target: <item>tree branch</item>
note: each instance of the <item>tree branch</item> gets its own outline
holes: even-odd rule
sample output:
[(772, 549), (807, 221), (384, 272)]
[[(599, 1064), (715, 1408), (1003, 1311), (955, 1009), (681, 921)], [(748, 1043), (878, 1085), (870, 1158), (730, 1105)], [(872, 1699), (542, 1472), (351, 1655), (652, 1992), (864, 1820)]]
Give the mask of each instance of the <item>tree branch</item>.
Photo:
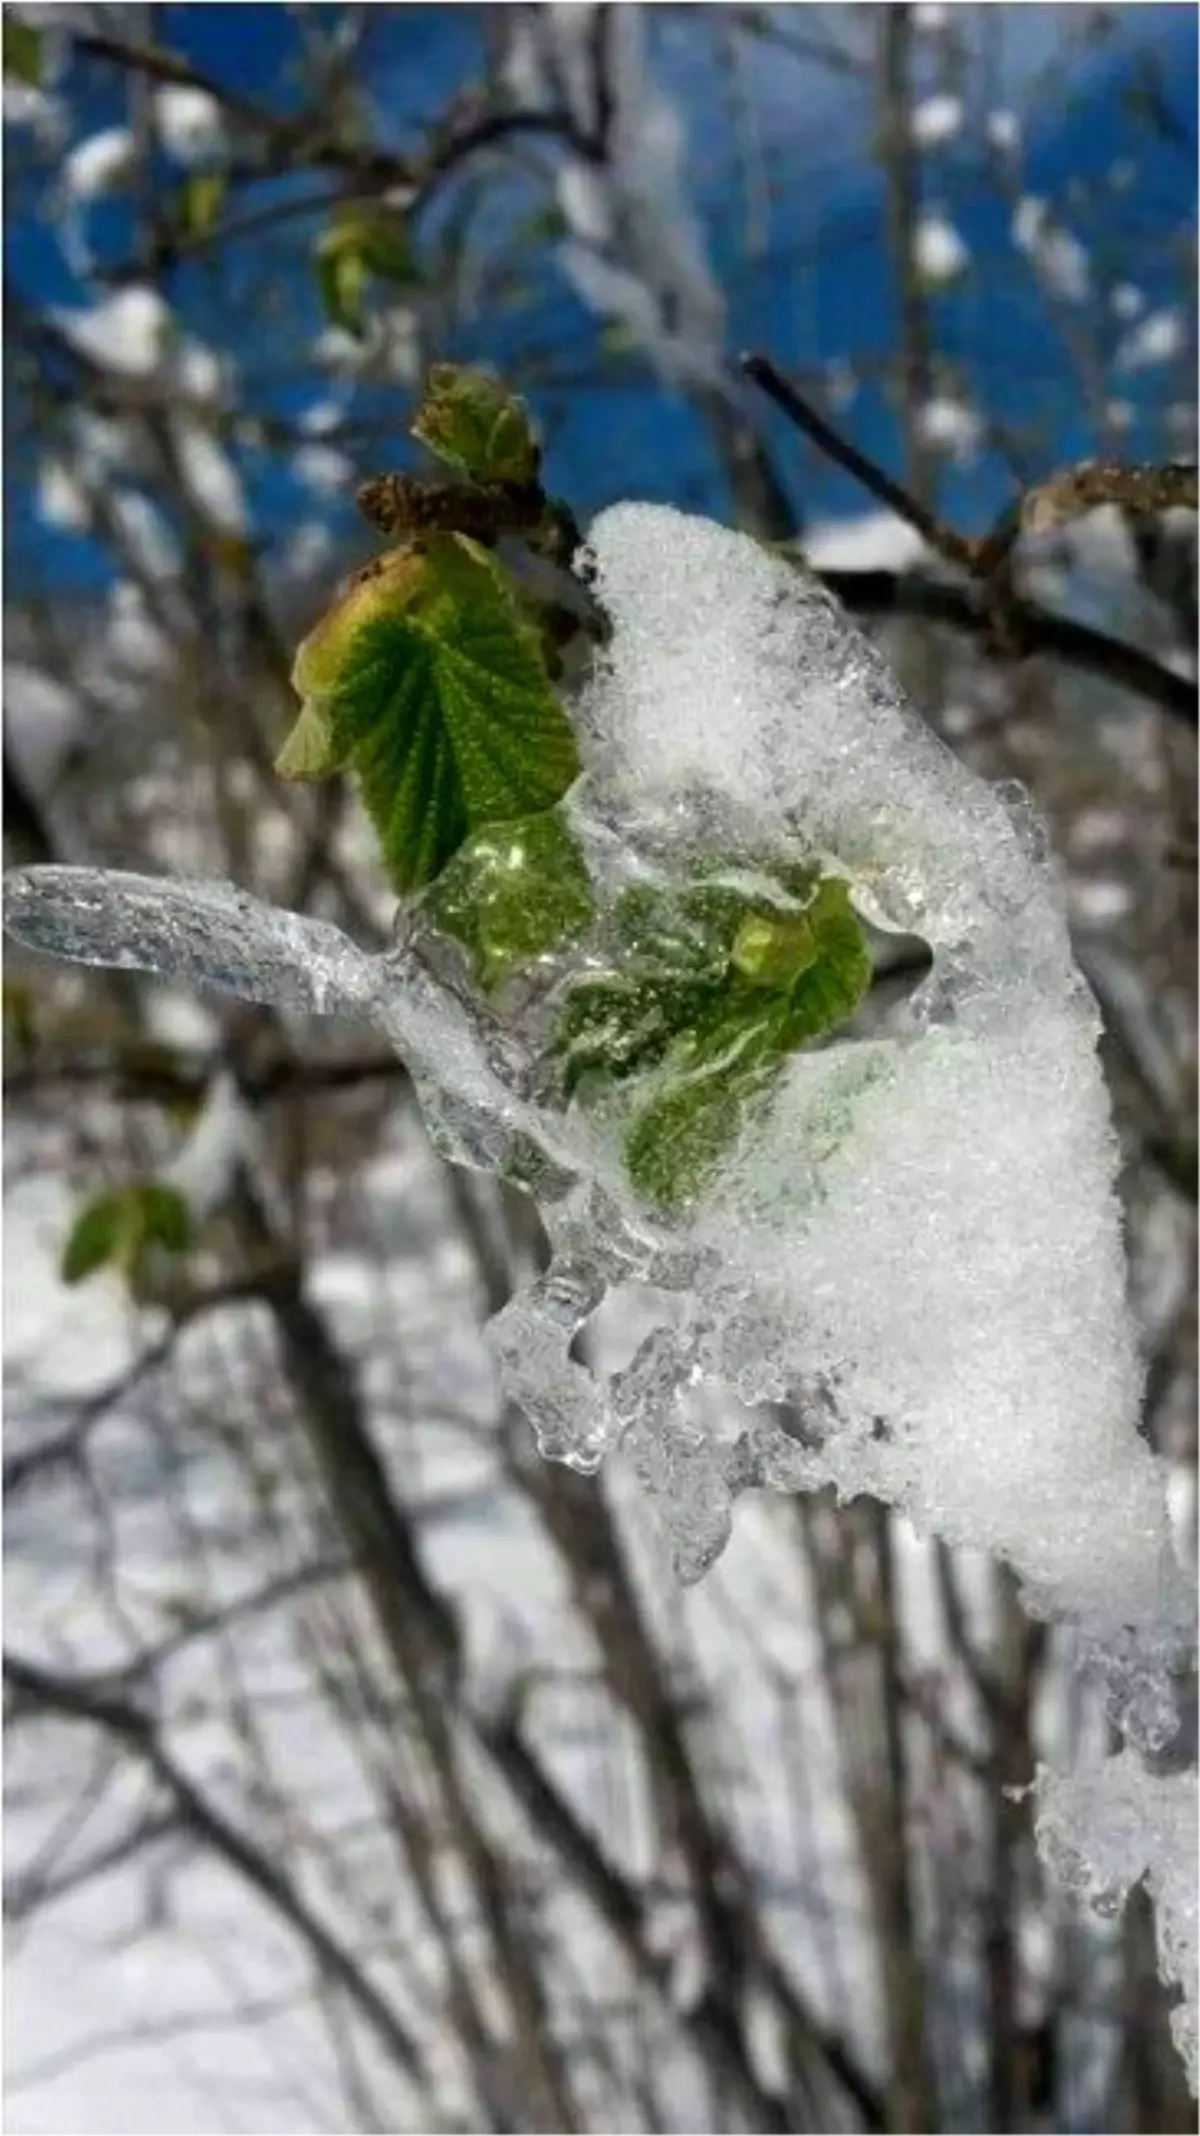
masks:
[[(838, 433), (765, 356), (752, 353), (741, 358), (741, 369), (834, 461), (918, 532), (939, 557), (970, 576), (972, 588), (883, 571), (818, 573), (851, 610), (905, 613), (947, 623), (973, 635), (994, 638), (998, 624), (1017, 657), (1048, 654), (1141, 694), (1194, 730), (1198, 719), (1197, 686), (1137, 647), (1042, 607), (997, 585), (995, 573), (1020, 525), (1009, 535), (1013, 515), (1005, 514), (1004, 534), (973, 541), (946, 526), (894, 478)], [(1125, 469), (1124, 497), (1117, 496), (1111, 469), (1095, 471), (1095, 483), (1081, 483), (1082, 470), (1075, 470), (1073, 496), (1092, 495), (1092, 501), (1125, 501), (1136, 493), (1145, 512), (1152, 494), (1186, 504), (1197, 488), (1195, 470), (1175, 467), (1160, 470)], [(1031, 500), (1054, 487), (1046, 484)]]
[(424, 2086), (425, 2068), (415, 2040), (360, 1964), (316, 1914), (277, 1861), (273, 1861), (198, 1788), (168, 1750), (151, 1718), (139, 1705), (78, 1678), (52, 1672), (33, 1660), (6, 1653), (3, 1659), (4, 1684), (22, 1705), (62, 1719), (89, 1723), (116, 1738), (142, 1763), (168, 1794), (179, 1827), (210, 1848), (302, 1939), (326, 1975), (340, 1986), (390, 2057), (415, 2082)]

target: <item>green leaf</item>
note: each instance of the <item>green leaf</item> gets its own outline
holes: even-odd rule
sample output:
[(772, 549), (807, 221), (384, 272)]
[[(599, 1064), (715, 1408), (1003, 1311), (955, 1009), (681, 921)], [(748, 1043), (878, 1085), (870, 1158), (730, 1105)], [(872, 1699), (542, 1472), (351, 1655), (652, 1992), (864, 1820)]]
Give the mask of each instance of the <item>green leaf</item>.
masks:
[(41, 38), (38, 30), (6, 12), (3, 19), (3, 73), (36, 88), (41, 85)]
[(580, 847), (562, 817), (552, 810), (520, 821), (490, 826), (466, 841), (442, 871), (428, 893), (426, 908), (435, 925), (464, 944), (469, 951), (476, 979), (485, 992), (495, 989), (513, 972), (584, 932), (595, 912), (591, 884)]
[(295, 781), (319, 780), (329, 776), (340, 768), (340, 762), (334, 749), (328, 721), (314, 701), (305, 702), (293, 728), (276, 756), (275, 769), (281, 777)]
[(358, 252), (334, 246), (319, 248), (317, 265), (318, 283), (324, 310), (328, 321), (359, 339), (363, 335), (365, 311), (366, 268)]
[(787, 899), (778, 901), (721, 879), (664, 891), (658, 886), (635, 886), (620, 899), (612, 921), (621, 967), (572, 984), (560, 1010), (553, 1041), (566, 1095), (577, 1094), (586, 1105), (614, 1081), (645, 1076), (649, 1095), (632, 1113), (623, 1144), (626, 1166), (635, 1191), (666, 1214), (677, 1214), (701, 1195), (751, 1118), (767, 1103), (787, 1055), (851, 1015), (871, 981), (870, 955), (845, 882), (802, 869), (786, 875)]
[(144, 1245), (154, 1244), (174, 1253), (185, 1253), (191, 1242), (191, 1219), (185, 1199), (175, 1188), (156, 1182), (150, 1182), (134, 1191), (137, 1196), (141, 1221), (140, 1228)]
[(788, 990), (784, 1040), (789, 1051), (827, 1032), (851, 1016), (871, 985), (872, 965), (865, 935), (852, 907), (846, 882), (830, 877), (820, 885), (810, 913), (817, 953)]
[(439, 364), (431, 369), (424, 400), (411, 427), (414, 436), (464, 477), (477, 484), (504, 483), (525, 487), (538, 480), (541, 454), (523, 404), (486, 371)]
[(631, 1184), (642, 1198), (670, 1216), (680, 1214), (699, 1199), (749, 1122), (766, 1108), (786, 1056), (779, 1005), (762, 1010), (757, 1018), (743, 1018), (732, 1003), (728, 1022), (698, 1043), (689, 1043), (669, 1058), (663, 1089), (635, 1114), (624, 1139), (624, 1158)]
[(117, 1266), (132, 1280), (147, 1250), (154, 1245), (178, 1254), (186, 1251), (191, 1241), (191, 1224), (186, 1204), (177, 1190), (158, 1182), (138, 1182), (97, 1197), (82, 1210), (71, 1231), (61, 1259), (61, 1276), (66, 1285), (76, 1285), (110, 1264)]
[(353, 768), (381, 842), (389, 876), (400, 891), (414, 891), (432, 881), (469, 836), (488, 825), (513, 822), (555, 806), (579, 773), (579, 755), (573, 730), (549, 683), (536, 634), (521, 616), (499, 563), (465, 536), (433, 536), (416, 548), (394, 552), (356, 582), (300, 647), (292, 680), (301, 697), (305, 739), (284, 744), (285, 768), (323, 744), (325, 769)]
[(183, 232), (190, 238), (205, 238), (212, 232), (218, 222), (228, 189), (227, 175), (222, 171), (194, 171), (188, 175), (182, 187), (180, 213)]
[(575, 981), (564, 999), (554, 1034), (554, 1049), (560, 1060), (566, 1093), (571, 1094), (586, 1074), (620, 1078), (654, 1068), (677, 1037), (718, 1028), (725, 1015), (732, 985), (742, 997), (749, 991), (731, 965), (731, 943), (759, 909), (749, 892), (740, 887), (712, 881), (680, 889), (637, 884), (620, 897), (611, 922), (620, 967)]
[(316, 246), (317, 277), (324, 307), (329, 320), (360, 339), (365, 325), (365, 297), (369, 276), (405, 288), (412, 287), (419, 278), (404, 222), (394, 215), (358, 211), (337, 218), (323, 233)]
[(125, 1220), (124, 1195), (118, 1191), (102, 1195), (85, 1206), (76, 1219), (61, 1256), (60, 1273), (63, 1283), (72, 1286), (79, 1284), (117, 1257)]

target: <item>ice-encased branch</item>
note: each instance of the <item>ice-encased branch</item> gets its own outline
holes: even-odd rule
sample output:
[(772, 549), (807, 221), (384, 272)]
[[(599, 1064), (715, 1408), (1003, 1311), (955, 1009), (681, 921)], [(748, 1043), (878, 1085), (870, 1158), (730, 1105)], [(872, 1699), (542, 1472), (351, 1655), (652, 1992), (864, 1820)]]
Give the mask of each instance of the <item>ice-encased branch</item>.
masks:
[(95, 966), (164, 973), (257, 1002), (308, 1013), (354, 1012), (356, 992), (364, 1008), (375, 986), (370, 961), (341, 931), (329, 924), (274, 908), (224, 882), (156, 877), (102, 869), (51, 865), (9, 871), (4, 884), (4, 927), (14, 938), (47, 955)]

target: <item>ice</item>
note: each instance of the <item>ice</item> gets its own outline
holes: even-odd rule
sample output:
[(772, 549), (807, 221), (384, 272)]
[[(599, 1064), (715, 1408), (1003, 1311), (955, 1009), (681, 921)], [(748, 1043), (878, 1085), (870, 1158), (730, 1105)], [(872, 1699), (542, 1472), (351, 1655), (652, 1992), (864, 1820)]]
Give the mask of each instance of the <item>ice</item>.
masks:
[[(904, 1512), (915, 1529), (1008, 1561), (1033, 1612), (1055, 1619), (1130, 1747), (1098, 1768), (1038, 1776), (1039, 1839), (1061, 1870), (1110, 1907), (1143, 1874), (1157, 1905), (1160, 1964), (1195, 1999), (1195, 1775), (1181, 1773), (1175, 1690), (1194, 1650), (1192, 1593), (1171, 1543), (1163, 1470), (1137, 1431), (1142, 1384), (1114, 1187), (1118, 1156), (1097, 1056), (1097, 1006), (1072, 960), (1063, 892), (1027, 801), (974, 779), (904, 703), (886, 666), (810, 572), (743, 537), (662, 507), (617, 506), (593, 528), (595, 585), (613, 635), (575, 707), (586, 769), (564, 806), (592, 870), (600, 913), (588, 942), (542, 961), (488, 1008), (420, 900), (403, 909), (391, 949), (369, 955), (331, 924), (272, 909), (230, 885), (52, 867), (9, 874), (5, 924), (21, 940), (61, 957), (148, 971), (304, 1014), (344, 1014), (376, 1023), (406, 1060), (436, 1146), (457, 1162), (504, 1172), (536, 1195), (552, 1249), (548, 1270), (513, 1296), (488, 1331), (503, 1396), (523, 1408), (543, 1454), (588, 1472), (615, 1458), (650, 1499), (680, 1578), (698, 1579), (725, 1547), (738, 1494), (753, 1488), (869, 1494)], [(814, 862), (843, 878), (874, 932), (924, 940), (933, 962), (908, 998), (786, 1061), (766, 1111), (743, 1127), (711, 1181), (671, 1218), (639, 1200), (623, 1163), (621, 1094), (602, 1107), (562, 1101), (547, 1070), (547, 1003), (613, 946), (604, 918), (618, 889), (693, 879), (698, 868), (746, 877)], [(246, 1145), (239, 1104), (219, 1083), (180, 1166), (186, 1188), (203, 1201)], [(633, 1355), (579, 1337), (631, 1285), (647, 1307)], [(1194, 2020), (1178, 2014), (1175, 2035), (1194, 2061)]]
[[(231, 887), (43, 870), (9, 879), (9, 929), (61, 955), (162, 971), (296, 1009), (373, 1015), (407, 1057), (442, 1146), (476, 1164), (534, 1163), (559, 1252), (549, 1276), (501, 1315), (495, 1350), (552, 1452), (588, 1467), (621, 1436), (615, 1401), (570, 1354), (573, 1337), (611, 1283), (628, 1276), (687, 1293), (692, 1312), (669, 1361), (656, 1335), (654, 1397), (635, 1404), (629, 1422), (673, 1431), (696, 1477), (713, 1437), (687, 1413), (690, 1389), (707, 1377), (749, 1404), (826, 1389), (824, 1438), (814, 1452), (764, 1424), (738, 1456), (742, 1480), (828, 1481), (902, 1504), (918, 1524), (1009, 1557), (1046, 1608), (1117, 1628), (1159, 1619), (1172, 1585), (1160, 1474), (1134, 1429), (1141, 1383), (1112, 1188), (1115, 1154), (1095, 1051), (1097, 1013), (1071, 961), (1062, 901), (1027, 815), (967, 775), (904, 709), (885, 668), (811, 577), (742, 538), (666, 510), (626, 506), (604, 515), (594, 534), (600, 591), (615, 624), (612, 651), (578, 707), (591, 765), (572, 805), (596, 867), (682, 870), (696, 854), (817, 856), (850, 878), (867, 918), (930, 944), (934, 968), (889, 1035), (793, 1057), (771, 1114), (685, 1225), (664, 1229), (636, 1207), (610, 1133), (540, 1098), (536, 1022), (486, 1017), (428, 961), (419, 927), (384, 959), (367, 957), (332, 927), (266, 908)], [(697, 1484), (699, 1526), (720, 1526)]]
[(1040, 1850), (1064, 1882), (1104, 1913), (1122, 1902), (1129, 1888), (1144, 1878), (1154, 1903), (1159, 1971), (1163, 1980), (1182, 1989), (1182, 2003), (1171, 2013), (1171, 2028), (1194, 2092), (1200, 2084), (1196, 2015), (1200, 1998), (1200, 1934), (1198, 1930), (1198, 1801), (1196, 1772), (1155, 1775), (1127, 1750), (1098, 1764), (1059, 1775), (1040, 1768), (1035, 1788), (1035, 1825)]
[[(734, 1143), (715, 1181), (685, 1215), (666, 1219), (638, 1200), (623, 1166), (621, 1097), (593, 1110), (550, 1096), (545, 1001), (580, 968), (564, 953), (497, 1009), (480, 1007), (456, 955), (414, 906), (385, 956), (369, 956), (331, 925), (272, 910), (230, 886), (47, 868), (9, 877), (9, 930), (58, 955), (161, 972), (300, 1012), (365, 1016), (386, 1032), (408, 1063), (436, 1143), (458, 1162), (507, 1171), (537, 1194), (555, 1253), (549, 1272), (501, 1312), (490, 1333), (504, 1391), (526, 1409), (544, 1452), (587, 1470), (618, 1449), (655, 1497), (680, 1571), (695, 1577), (723, 1546), (735, 1495), (751, 1486), (869, 1492), (904, 1510), (919, 1529), (1003, 1556), (1021, 1576), (1032, 1608), (1072, 1620), (1091, 1651), (1121, 1653), (1123, 1711), (1158, 1715), (1163, 1668), (1189, 1643), (1190, 1602), (1169, 1542), (1162, 1474), (1136, 1429), (1142, 1383), (1113, 1186), (1117, 1157), (1096, 1051), (1100, 1020), (1071, 956), (1063, 897), (1027, 804), (970, 776), (904, 705), (885, 665), (811, 574), (743, 537), (663, 508), (623, 506), (603, 514), (593, 533), (597, 590), (613, 622), (612, 642), (576, 706), (587, 768), (567, 805), (603, 903), (632, 880), (678, 881), (701, 864), (745, 871), (815, 860), (844, 879), (874, 929), (923, 939), (933, 955), (929, 975), (873, 1029), (789, 1057), (768, 1113)], [(611, 1288), (632, 1282), (677, 1295), (683, 1309), (611, 1378), (578, 1360), (576, 1336)]]

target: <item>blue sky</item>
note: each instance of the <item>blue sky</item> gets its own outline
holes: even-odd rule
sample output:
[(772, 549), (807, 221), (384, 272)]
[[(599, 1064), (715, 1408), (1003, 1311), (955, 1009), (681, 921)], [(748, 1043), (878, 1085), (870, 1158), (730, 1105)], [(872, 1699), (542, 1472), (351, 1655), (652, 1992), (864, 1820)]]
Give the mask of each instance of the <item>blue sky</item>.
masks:
[[(692, 179), (713, 262), (728, 299), (728, 350), (757, 344), (786, 365), (882, 360), (895, 338), (880, 181), (866, 152), (872, 116), (856, 84), (752, 52), (745, 86), (757, 113), (764, 156), (786, 179), (764, 223), (762, 257), (745, 257), (745, 197), (731, 181), (723, 72), (710, 40), (697, 38), (674, 9), (653, 11), (653, 62), (686, 118)], [(1114, 33), (1073, 70), (1070, 98), (1038, 90), (1039, 75), (1073, 10), (1028, 5), (990, 11), (1003, 22), (993, 99), (1027, 117), (1025, 187), (1061, 204), (1106, 276), (1110, 250), (1154, 305), (1179, 296), (1178, 245), (1195, 216), (1195, 155), (1147, 125), (1131, 101), (1146, 54), (1154, 55), (1172, 112), (1191, 130), (1196, 103), (1197, 18), (1191, 5), (1116, 9)], [(1033, 281), (1012, 252), (1009, 209), (982, 180), (977, 135), (967, 135), (926, 165), (926, 193), (947, 203), (973, 257), (965, 283), (933, 305), (939, 341), (992, 415), (1020, 432), (1043, 416), (1041, 450), (1060, 460), (1088, 451), (1094, 440)], [(677, 394), (629, 377), (609, 388), (531, 397), (548, 424), (551, 479), (585, 513), (618, 494), (643, 493), (726, 511), (723, 481), (702, 421)], [(418, 144), (431, 113), (480, 72), (476, 11), (455, 6), (379, 10), (369, 66), (380, 132), (398, 146)], [(163, 37), (229, 85), (278, 107), (287, 101), (293, 22), (279, 6), (168, 6), (161, 11)], [(310, 372), (294, 383), (256, 315), (253, 255), (243, 252), (228, 314), (215, 321), (207, 276), (193, 270), (173, 294), (195, 330), (231, 348), (252, 374), (272, 371), (259, 405), (292, 414), (319, 390)], [(533, 341), (590, 356), (597, 329), (545, 249), (522, 307), (475, 323), (454, 351), (499, 362)], [(79, 301), (52, 234), (22, 200), (8, 211), (8, 273), (35, 301)], [(761, 422), (810, 517), (863, 509), (865, 499), (838, 472), (803, 460), (784, 426), (766, 409)], [(40, 527), (19, 487), (10, 496), (10, 559), (64, 576), (91, 576), (83, 545)], [(945, 504), (966, 524), (983, 524), (1009, 492), (1010, 475), (988, 457), (946, 477)], [(842, 418), (862, 445), (892, 463), (898, 450), (894, 422), (883, 392), (867, 383)], [(122, 89), (114, 75), (92, 69), (74, 104), (81, 133), (123, 117)], [(93, 212), (90, 230), (102, 259), (127, 252), (129, 215), (117, 202)], [(264, 476), (257, 501), (270, 522), (295, 509), (286, 486)], [(318, 326), (315, 295), (298, 258), (293, 292), (308, 334)], [(492, 231), (539, 196), (507, 192), (492, 207)], [(1157, 381), (1143, 377), (1131, 391), (1152, 412)], [(1132, 157), (1137, 179), (1121, 191), (1109, 179)]]

